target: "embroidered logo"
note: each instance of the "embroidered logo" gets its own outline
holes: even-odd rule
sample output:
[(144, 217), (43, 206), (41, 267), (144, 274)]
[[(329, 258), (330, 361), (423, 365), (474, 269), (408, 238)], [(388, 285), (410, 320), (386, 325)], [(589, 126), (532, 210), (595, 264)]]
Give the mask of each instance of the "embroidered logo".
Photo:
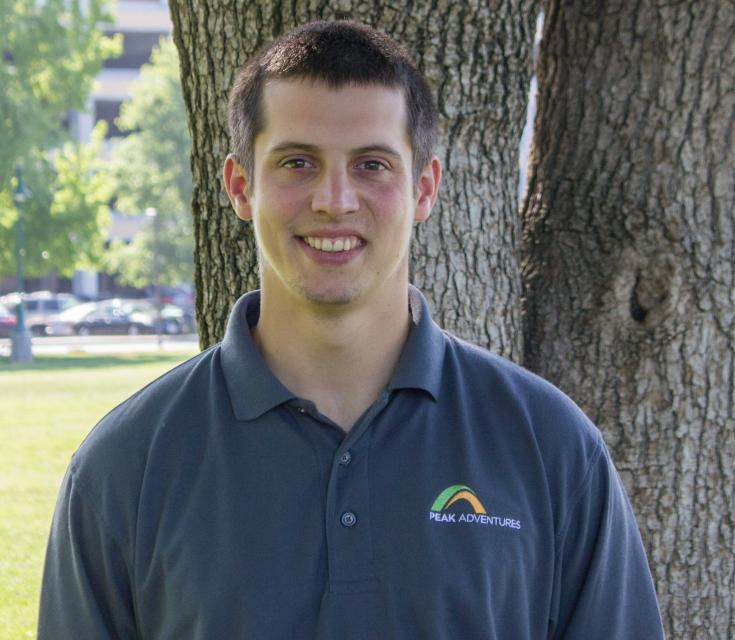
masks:
[[(429, 514), (430, 521), (445, 523), (468, 523), (491, 526), (505, 527), (515, 529), (521, 529), (521, 524), (519, 520), (489, 514), (473, 489), (468, 486), (457, 484), (448, 487), (439, 493), (432, 505)], [(466, 502), (473, 511), (468, 511), (466, 504), (460, 505), (465, 508), (460, 512), (456, 509), (448, 511), (452, 506), (462, 501)]]

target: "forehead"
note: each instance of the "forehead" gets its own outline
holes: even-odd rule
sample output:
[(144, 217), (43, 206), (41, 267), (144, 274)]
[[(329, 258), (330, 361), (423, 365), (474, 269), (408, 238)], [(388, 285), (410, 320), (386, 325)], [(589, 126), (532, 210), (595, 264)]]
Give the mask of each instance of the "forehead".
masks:
[(304, 79), (269, 81), (264, 88), (262, 105), (264, 126), (256, 139), (256, 147), (267, 152), (267, 147), (275, 146), (287, 141), (301, 142), (321, 146), (350, 146), (359, 147), (378, 144), (408, 145), (405, 96), (402, 89), (377, 85), (348, 85), (338, 88), (332, 88), (321, 82)]

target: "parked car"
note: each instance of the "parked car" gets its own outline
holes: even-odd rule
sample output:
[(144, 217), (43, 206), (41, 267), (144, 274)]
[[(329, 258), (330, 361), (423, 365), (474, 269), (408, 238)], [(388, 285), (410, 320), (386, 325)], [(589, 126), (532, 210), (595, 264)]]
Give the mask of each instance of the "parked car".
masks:
[(86, 316), (98, 308), (98, 303), (92, 302), (87, 302), (76, 305), (60, 313), (50, 316), (47, 320), (47, 330), (49, 335), (60, 336), (66, 336), (75, 335), (77, 324), (83, 320)]
[(16, 316), (9, 310), (5, 306), (0, 304), (0, 338), (9, 338), (16, 326)]
[(149, 299), (142, 299), (138, 300), (125, 300), (121, 301), (123, 308), (130, 312), (134, 312), (147, 317), (152, 331), (172, 335), (193, 332), (195, 326), (193, 313), (187, 311), (177, 305), (171, 304), (162, 304), (160, 315), (156, 312), (156, 302)]
[[(176, 286), (161, 285), (160, 292), (161, 301), (165, 304), (173, 304), (184, 309), (193, 309), (195, 304), (195, 295), (193, 287), (187, 284), (183, 284)], [(155, 288), (150, 286), (149, 293), (150, 299), (155, 298)]]
[(160, 316), (157, 313), (155, 304), (148, 300), (118, 299), (111, 299), (93, 303), (81, 304), (56, 315), (49, 319), (49, 332), (55, 335), (66, 335), (121, 334), (133, 335), (157, 333), (177, 334), (193, 331), (193, 321), (185, 311), (174, 305), (163, 305)]
[(118, 299), (113, 299), (96, 303), (95, 307), (81, 318), (74, 326), (74, 332), (79, 335), (106, 334), (118, 334), (137, 335), (145, 333), (153, 333), (155, 329), (152, 317), (144, 312)]
[[(37, 336), (52, 335), (48, 325), (49, 318), (73, 306), (79, 304), (79, 300), (71, 294), (59, 293), (53, 293), (49, 291), (39, 291), (23, 294), (25, 317), (25, 324), (32, 335)], [(11, 311), (15, 311), (20, 298), (20, 294), (14, 293), (4, 297), (2, 302)]]

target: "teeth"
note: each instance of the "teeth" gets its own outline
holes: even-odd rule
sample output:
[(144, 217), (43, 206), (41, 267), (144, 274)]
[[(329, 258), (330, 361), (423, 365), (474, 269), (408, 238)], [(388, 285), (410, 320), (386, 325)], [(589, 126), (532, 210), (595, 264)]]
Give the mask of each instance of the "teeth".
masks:
[(355, 236), (351, 236), (331, 239), (327, 238), (311, 237), (305, 236), (303, 239), (308, 245), (316, 249), (327, 252), (336, 252), (349, 251), (355, 248), (361, 243), (360, 239)]

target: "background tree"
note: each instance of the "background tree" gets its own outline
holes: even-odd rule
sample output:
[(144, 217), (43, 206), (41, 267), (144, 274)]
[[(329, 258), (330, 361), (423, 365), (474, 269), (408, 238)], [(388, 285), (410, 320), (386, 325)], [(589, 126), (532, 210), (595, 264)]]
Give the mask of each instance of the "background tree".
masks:
[(235, 72), (261, 45), (291, 27), (316, 19), (352, 18), (393, 33), (412, 55), (437, 92), (444, 143), (439, 153), (446, 172), (438, 206), (428, 223), (418, 229), (414, 252), (413, 281), (426, 292), (441, 323), (446, 327), (518, 360), (521, 356), (520, 279), (517, 248), (521, 228), (516, 203), (518, 144), (524, 121), (536, 15), (534, 0), (408, 2), (399, 4), (377, 0), (343, 0), (334, 3), (286, 2), (282, 0), (214, 0), (205, 4), (191, 0), (181, 0), (171, 5), (175, 40), (180, 53), (184, 94), (193, 138), (192, 160), (197, 308), (201, 345), (206, 346), (222, 338), (229, 306), (241, 293), (258, 286), (255, 248), (251, 228), (234, 217), (221, 183), (221, 168), (229, 147), (226, 120), (226, 98)]
[(12, 204), (15, 165), (21, 163), (34, 198), (25, 206), (28, 274), (39, 275), (54, 267), (65, 274), (97, 257), (100, 249), (100, 232), (97, 225), (104, 222), (102, 185), (93, 177), (90, 151), (81, 146), (69, 144), (52, 156), (48, 150), (60, 148), (68, 138), (63, 129), (63, 119), (68, 109), (83, 109), (92, 83), (104, 59), (120, 51), (120, 41), (102, 36), (99, 26), (110, 19), (105, 0), (74, 1), (60, 0), (0, 0), (0, 172), (0, 273), (13, 273), (14, 229), (16, 211)]
[[(130, 132), (128, 136), (118, 141), (109, 169), (116, 198), (116, 208), (123, 213), (139, 215), (150, 207), (157, 209), (156, 223), (159, 227), (158, 252), (161, 284), (176, 284), (193, 281), (193, 236), (190, 204), (192, 191), (190, 164), (191, 146), (182, 94), (177, 51), (171, 39), (165, 37), (153, 51), (150, 62), (141, 68), (140, 76), (133, 85), (131, 99), (123, 104), (117, 124), (121, 131)], [(140, 287), (150, 284), (153, 278), (154, 224), (149, 224), (138, 233), (130, 245), (114, 243), (106, 254), (105, 263), (107, 270), (118, 273), (122, 282)]]
[(735, 318), (733, 314), (735, 191), (735, 5), (731, 2), (658, 2), (650, 0), (593, 3), (571, 0), (549, 2), (540, 54), (536, 142), (525, 215), (525, 364), (569, 392), (601, 427), (632, 498), (648, 549), (669, 638), (694, 639), (735, 638), (733, 506), (735, 443)]
[[(109, 222), (108, 203), (112, 192), (105, 176), (96, 170), (97, 157), (101, 150), (106, 128), (103, 122), (94, 129), (91, 143), (85, 144), (75, 141), (66, 142), (51, 155), (40, 151), (26, 160), (24, 167), (24, 179), (32, 194), (23, 207), (26, 240), (26, 273), (31, 277), (43, 275), (52, 269), (68, 276), (77, 268), (92, 267), (98, 264), (103, 252), (104, 232)], [(15, 224), (17, 213), (12, 201), (12, 191), (0, 192), (0, 273), (13, 273), (15, 269)]]

